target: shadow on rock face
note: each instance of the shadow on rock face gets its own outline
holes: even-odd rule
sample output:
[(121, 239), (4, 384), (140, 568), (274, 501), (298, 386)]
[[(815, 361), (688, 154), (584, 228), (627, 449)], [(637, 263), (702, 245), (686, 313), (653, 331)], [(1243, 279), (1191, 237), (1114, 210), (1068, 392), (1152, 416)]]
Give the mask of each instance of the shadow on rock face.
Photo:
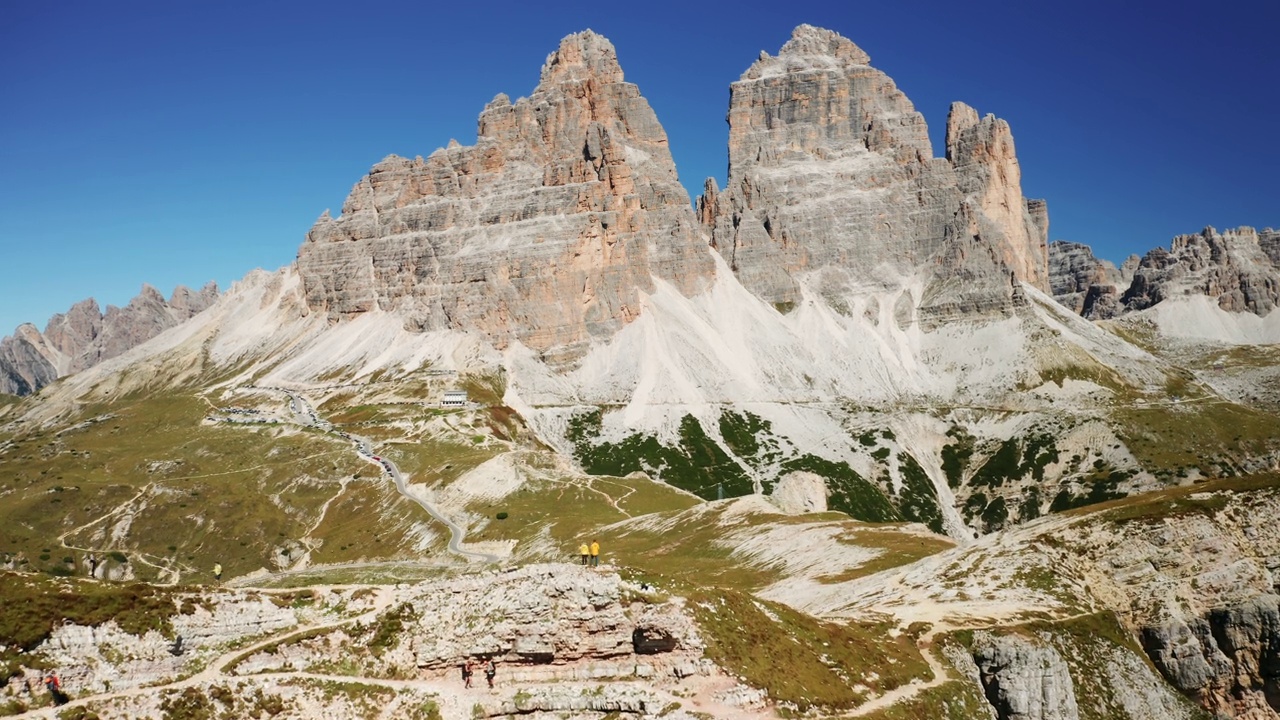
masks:
[(638, 627), (633, 631), (632, 640), (636, 655), (665, 653), (673, 651), (678, 645), (677, 640), (668, 632), (660, 628)]

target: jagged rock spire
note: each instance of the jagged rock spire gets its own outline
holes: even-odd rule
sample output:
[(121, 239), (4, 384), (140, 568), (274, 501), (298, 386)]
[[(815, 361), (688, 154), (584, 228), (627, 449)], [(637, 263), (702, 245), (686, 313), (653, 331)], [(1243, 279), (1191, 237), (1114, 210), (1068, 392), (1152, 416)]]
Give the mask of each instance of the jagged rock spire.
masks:
[(1043, 202), (1029, 203), (1021, 196), (1020, 177), (1008, 124), (959, 104), (952, 111), (946, 160), (934, 158), (923, 118), (888, 76), (869, 65), (870, 57), (852, 42), (831, 31), (802, 24), (774, 58), (764, 52), (731, 87), (729, 173), (727, 188), (700, 201), (700, 219), (745, 286), (772, 303), (792, 303), (799, 299), (798, 276), (830, 267), (858, 286), (891, 289), (922, 272), (933, 277), (924, 297), (906, 296), (903, 317), (933, 324), (958, 316), (1007, 314), (1022, 301), (1010, 278), (1047, 288), (1047, 211)]
[(652, 291), (655, 275), (691, 295), (708, 286), (714, 271), (686, 192), (679, 183), (664, 129), (635, 85), (626, 83), (611, 42), (589, 30), (566, 37), (544, 63), (540, 82), (529, 97), (514, 101), (499, 93), (480, 113), (476, 146), (451, 145), (415, 161), (392, 156), (379, 163), (353, 189), (339, 218), (320, 218), (299, 251), (298, 265), (309, 305), (337, 319), (375, 310), (399, 313), (411, 329), (461, 329), (483, 333), (499, 348), (517, 340), (550, 358), (572, 363), (597, 338), (607, 338), (638, 315), (641, 294)]

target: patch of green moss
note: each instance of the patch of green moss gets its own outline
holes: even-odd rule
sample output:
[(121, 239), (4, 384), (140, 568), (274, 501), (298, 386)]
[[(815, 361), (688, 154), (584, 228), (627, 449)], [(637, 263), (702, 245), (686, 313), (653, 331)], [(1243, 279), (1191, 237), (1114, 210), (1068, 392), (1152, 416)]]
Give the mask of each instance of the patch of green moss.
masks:
[(153, 629), (170, 638), (173, 633), (171, 618), (181, 612), (174, 591), (140, 583), (110, 584), (86, 581), (54, 580), (16, 573), (2, 573), (0, 579), (0, 637), (0, 662), (4, 663), (5, 676), (16, 670), (18, 653), (32, 651), (48, 638), (54, 628), (68, 622), (86, 626), (99, 626), (113, 619), (125, 632), (138, 635)]
[(1065, 487), (1056, 495), (1050, 507), (1050, 512), (1054, 513), (1123, 498), (1126, 494), (1118, 490), (1119, 484), (1133, 475), (1130, 471), (1116, 471), (1104, 466), (1084, 480), (1088, 492), (1077, 495)]
[(778, 459), (780, 452), (777, 440), (772, 434), (771, 423), (747, 410), (740, 413), (726, 409), (719, 418), (719, 430), (722, 438), (731, 451), (754, 468), (759, 469), (765, 465)]
[(747, 495), (754, 491), (754, 486), (742, 468), (706, 435), (697, 419), (691, 415), (683, 416), (679, 429), (680, 445), (676, 447), (665, 446), (652, 436), (636, 434), (615, 443), (597, 442), (602, 427), (602, 411), (597, 409), (570, 419), (567, 438), (573, 443), (578, 461), (587, 472), (594, 475), (624, 476), (632, 472), (643, 471), (656, 478), (709, 500)]
[(974, 519), (982, 514), (986, 509), (988, 504), (988, 500), (985, 494), (981, 492), (976, 492), (967, 499), (961, 510), (966, 522), (973, 524)]
[(826, 480), (828, 495), (828, 508), (843, 512), (856, 519), (872, 522), (887, 522), (903, 520), (902, 515), (879, 488), (863, 478), (844, 461), (835, 462), (810, 454), (805, 454), (788, 460), (782, 464), (784, 471), (807, 471), (822, 477)]
[(376, 656), (380, 656), (383, 652), (396, 644), (407, 623), (413, 623), (419, 616), (411, 604), (403, 603), (379, 615), (366, 647)]
[(914, 457), (902, 451), (898, 456), (899, 468), (904, 483), (898, 498), (898, 509), (905, 519), (923, 523), (936, 533), (943, 533), (942, 515), (936, 491), (932, 482)]
[(887, 625), (833, 623), (821, 621), (783, 605), (757, 600), (744, 593), (729, 591), (695, 591), (690, 594), (691, 605), (706, 643), (706, 656), (753, 686), (766, 690), (772, 701), (794, 705), (801, 712), (820, 709), (849, 709), (863, 703), (871, 691), (879, 694), (932, 674), (908, 634), (889, 636)]
[(1023, 499), (1019, 509), (1019, 522), (1027, 522), (1035, 519), (1041, 516), (1041, 509), (1040, 511), (1041, 500), (1040, 489), (1036, 486), (1031, 486), (1024, 491), (1023, 495)]
[(1009, 518), (1006, 500), (1002, 497), (995, 497), (984, 509), (980, 515), (984, 525), (984, 532), (989, 533), (999, 529), (1003, 527)]
[(1211, 517), (1227, 507), (1230, 493), (1273, 493), (1280, 489), (1280, 474), (1267, 473), (1238, 478), (1220, 479), (1189, 486), (1183, 486), (1152, 493), (1109, 501), (1107, 508), (1095, 511), (1104, 512), (1107, 519), (1117, 523), (1156, 520), (1193, 514), (1198, 514)]
[(967, 720), (989, 717), (990, 706), (983, 693), (981, 687), (976, 684), (959, 680), (950, 680), (937, 686), (927, 688), (908, 699), (864, 716), (868, 720), (920, 720), (924, 718), (931, 720)]
[(942, 468), (946, 476), (950, 487), (957, 488), (962, 484), (964, 471), (974, 451), (974, 439), (963, 427), (954, 426), (945, 434), (956, 441), (944, 446), (941, 453), (942, 461)]
[(1225, 402), (1199, 402), (1168, 406), (1128, 406), (1115, 410), (1113, 416), (1125, 445), (1148, 471), (1166, 470), (1172, 472), (1187, 467), (1197, 467), (1204, 476), (1222, 476), (1224, 464), (1239, 474), (1244, 473), (1246, 459), (1268, 456), (1280, 449), (1280, 435), (1274, 429), (1280, 426), (1278, 414)]
[[(1023, 439), (1011, 438), (1003, 442), (994, 454), (980, 467), (971, 480), (971, 485), (978, 486), (1000, 487), (1007, 480), (1017, 480), (1029, 475), (1036, 481), (1043, 480), (1045, 467), (1058, 460), (1058, 455), (1053, 437), (1046, 434), (1032, 434)], [(944, 467), (946, 461), (944, 451)]]

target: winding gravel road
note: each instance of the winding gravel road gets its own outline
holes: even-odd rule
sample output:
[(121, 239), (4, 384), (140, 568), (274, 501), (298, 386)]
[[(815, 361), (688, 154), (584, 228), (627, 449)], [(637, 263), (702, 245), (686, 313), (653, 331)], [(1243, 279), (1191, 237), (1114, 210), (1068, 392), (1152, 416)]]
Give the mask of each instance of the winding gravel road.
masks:
[(331, 423), (321, 418), (307, 400), (296, 392), (282, 388), (261, 388), (283, 392), (289, 397), (290, 409), (298, 423), (340, 436), (354, 443), (358, 455), (365, 460), (379, 465), (383, 473), (394, 481), (397, 491), (404, 497), (416, 503), (434, 519), (444, 524), (449, 529), (450, 537), (447, 547), (450, 552), (470, 560), (474, 559), (495, 564), (501, 559), (496, 555), (471, 551), (462, 548), (465, 530), (446, 516), (437, 508), (426, 500), (410, 492), (402, 474), (393, 461), (375, 454), (372, 442), (367, 438), (335, 429)]

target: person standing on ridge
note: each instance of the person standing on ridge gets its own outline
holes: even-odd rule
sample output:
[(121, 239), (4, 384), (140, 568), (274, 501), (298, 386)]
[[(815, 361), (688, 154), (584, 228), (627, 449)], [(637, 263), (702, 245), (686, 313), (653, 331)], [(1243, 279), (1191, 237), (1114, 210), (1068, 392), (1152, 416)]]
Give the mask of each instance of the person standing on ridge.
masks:
[(490, 657), (484, 668), (484, 672), (488, 685), (491, 690), (494, 686), (494, 681), (496, 674), (496, 665), (492, 657)]
[(46, 677), (44, 683), (47, 689), (50, 694), (53, 706), (59, 706), (69, 702), (69, 697), (62, 691), (59, 678), (55, 673), (50, 672)]
[(464, 682), (464, 688), (471, 688), (471, 683), (473, 671), (471, 662), (468, 660), (462, 664), (461, 670), (462, 678)]
[(593, 540), (590, 546), (591, 564), (592, 567), (598, 567), (600, 547), (598, 541)]
[(580, 545), (579, 552), (581, 565), (586, 566), (590, 563), (589, 548), (585, 542)]
[(222, 573), (223, 569), (220, 563), (216, 563), (213, 567), (213, 573), (216, 581), (221, 582)]

